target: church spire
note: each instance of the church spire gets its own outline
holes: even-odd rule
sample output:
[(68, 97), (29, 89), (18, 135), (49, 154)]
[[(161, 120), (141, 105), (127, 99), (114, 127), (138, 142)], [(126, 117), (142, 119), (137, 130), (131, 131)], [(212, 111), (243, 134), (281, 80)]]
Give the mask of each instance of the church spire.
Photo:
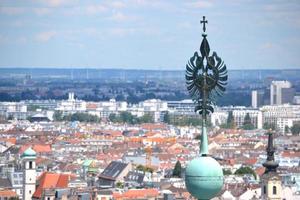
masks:
[(276, 148), (275, 150), (273, 139), (273, 133), (270, 131), (269, 130), (268, 137), (268, 145), (266, 150), (267, 152), (267, 159), (265, 163), (263, 163), (263, 165), (266, 169), (265, 174), (269, 173), (270, 172), (276, 172), (276, 168), (279, 166), (278, 163), (275, 162), (274, 155)]

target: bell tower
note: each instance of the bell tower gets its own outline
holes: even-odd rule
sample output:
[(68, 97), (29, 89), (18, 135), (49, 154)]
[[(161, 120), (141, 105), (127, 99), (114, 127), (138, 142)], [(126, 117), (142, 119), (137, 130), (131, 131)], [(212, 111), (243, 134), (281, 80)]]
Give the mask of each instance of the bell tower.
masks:
[(265, 171), (261, 178), (261, 199), (266, 200), (281, 200), (282, 192), (281, 179), (276, 171), (276, 170), (279, 165), (275, 162), (274, 155), (276, 149), (275, 149), (273, 141), (273, 133), (270, 131), (268, 134), (268, 145), (266, 151), (267, 149), (267, 159), (265, 163), (263, 163), (264, 168), (265, 166)]
[(33, 193), (35, 192), (36, 186), (36, 162), (35, 164), (36, 156), (36, 152), (31, 148), (26, 149), (22, 155), (21, 155), (23, 167), (23, 200), (31, 200), (32, 198)]

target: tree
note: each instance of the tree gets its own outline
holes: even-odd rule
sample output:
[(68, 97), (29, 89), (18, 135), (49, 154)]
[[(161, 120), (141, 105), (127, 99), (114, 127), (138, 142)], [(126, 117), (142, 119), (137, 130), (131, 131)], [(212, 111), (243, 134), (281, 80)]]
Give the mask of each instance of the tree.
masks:
[(139, 165), (135, 168), (140, 171), (153, 173), (154, 169), (153, 171), (153, 168), (141, 165)]
[(53, 117), (54, 120), (57, 121), (62, 121), (63, 119), (62, 112), (60, 111), (55, 111)]
[(134, 122), (134, 118), (132, 114), (129, 112), (125, 111), (120, 113), (120, 118), (121, 122), (130, 123), (128, 124), (133, 124)]
[(109, 120), (112, 122), (116, 122), (117, 121), (117, 117), (115, 113), (111, 113), (109, 116)]
[(182, 169), (180, 161), (177, 161), (173, 170), (173, 176), (176, 177), (180, 178), (181, 177)]
[(236, 126), (235, 125), (233, 114), (233, 111), (229, 111), (228, 114), (227, 120), (226, 124), (223, 124), (219, 126), (222, 128), (228, 129), (232, 129)]
[(142, 116), (143, 117), (138, 118), (138, 122), (141, 123), (153, 123), (153, 121), (154, 123), (153, 116), (149, 114), (146, 114)]
[(37, 109), (41, 109), (41, 107), (37, 105), (28, 105), (27, 107), (27, 111), (36, 111)]
[(19, 197), (10, 197), (9, 200), (19, 200)]
[(276, 128), (275, 124), (271, 123), (269, 123), (265, 122), (263, 125), (263, 129), (268, 130), (270, 129), (275, 130)]
[(300, 131), (300, 123), (299, 122), (294, 124), (293, 125), (290, 130), (292, 131), (290, 132), (294, 135), (299, 135)]
[(124, 188), (124, 184), (121, 182), (117, 182), (116, 185), (117, 188), (122, 188), (120, 189)]
[(236, 170), (234, 174), (237, 175), (239, 175), (252, 174), (256, 180), (256, 175), (255, 171), (251, 168), (247, 166), (245, 167), (241, 167), (237, 170)]
[(284, 133), (287, 134), (289, 131), (289, 127), (286, 125), (284, 129)]
[(251, 114), (247, 113), (244, 119), (243, 128), (245, 130), (253, 130), (255, 128), (251, 121), (250, 115)]
[(169, 112), (166, 112), (163, 118), (163, 122), (169, 124), (170, 123), (170, 119)]
[(230, 169), (223, 169), (223, 174), (226, 175), (231, 175), (232, 173)]

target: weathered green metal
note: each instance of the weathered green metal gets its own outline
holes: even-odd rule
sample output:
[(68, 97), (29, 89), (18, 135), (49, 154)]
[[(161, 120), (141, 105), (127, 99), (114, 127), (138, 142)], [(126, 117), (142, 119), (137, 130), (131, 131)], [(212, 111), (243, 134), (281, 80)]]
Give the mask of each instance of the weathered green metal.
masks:
[[(186, 82), (187, 88), (190, 94), (196, 105), (195, 108), (195, 112), (199, 113), (202, 117), (202, 127), (206, 127), (207, 114), (214, 112), (213, 106), (214, 102), (214, 97), (218, 95), (221, 96), (225, 91), (225, 87), (228, 79), (226, 66), (220, 57), (214, 51), (210, 56), (210, 47), (205, 33), (206, 29), (205, 24), (208, 23), (204, 16), (202, 22), (203, 24), (203, 39), (200, 46), (200, 51), (201, 57), (196, 51), (192, 57), (191, 57), (186, 66)], [(201, 140), (201, 146), (206, 146), (208, 141), (203, 138), (207, 138), (206, 132), (207, 131), (202, 131), (202, 138), (205, 140)], [(208, 150), (204, 147), (202, 147), (200, 154), (203, 155), (207, 154)]]
[(219, 163), (213, 158), (208, 156), (203, 156), (205, 157), (200, 157), (193, 160), (189, 163), (186, 169), (186, 182), (186, 186), (189, 192), (195, 197), (200, 200), (205, 200), (210, 199), (216, 196), (222, 188), (224, 180), (223, 179), (223, 172), (221, 167)]
[(29, 148), (25, 150), (21, 156), (22, 158), (26, 157), (27, 158), (36, 158), (37, 155), (35, 151), (30, 147)]

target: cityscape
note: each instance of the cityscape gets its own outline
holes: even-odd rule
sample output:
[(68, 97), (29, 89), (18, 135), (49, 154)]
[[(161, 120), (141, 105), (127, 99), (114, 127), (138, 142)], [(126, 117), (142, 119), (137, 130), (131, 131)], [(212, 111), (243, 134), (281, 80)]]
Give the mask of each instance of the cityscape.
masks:
[[(242, 10), (249, 5), (250, 10), (245, 9), (246, 14), (258, 8), (266, 8), (265, 12), (253, 13), (264, 18), (276, 11), (289, 11), (299, 17), (300, 4), (296, 1), (264, 3), (255, 1), (251, 3), (239, 1), (225, 3), (220, 1), (192, 1), (180, 2), (138, 0), (93, 2), (60, 0), (34, 2), (4, 1), (0, 5), (0, 22), (7, 30), (8, 36), (11, 28), (8, 22), (19, 22), (11, 29), (23, 27), (20, 23), (28, 24), (29, 32), (44, 19), (42, 27), (58, 28), (46, 35), (38, 35), (36, 40), (25, 39), (14, 44), (9, 42), (4, 30), (0, 30), (1, 59), (0, 64), (0, 200), (178, 200), (300, 200), (300, 68), (293, 51), (284, 58), (278, 56), (282, 50), (273, 50), (256, 53), (266, 55), (266, 59), (259, 58), (255, 68), (246, 66), (253, 65), (252, 57), (243, 68), (236, 67), (246, 62), (244, 57), (233, 59), (231, 51), (221, 46), (228, 44), (215, 33), (223, 29), (238, 37), (244, 30), (236, 32), (212, 20), (223, 20), (224, 16), (232, 17), (233, 10), (221, 16), (210, 10), (222, 5), (230, 10), (229, 5)], [(138, 58), (133, 62), (130, 55), (120, 49), (113, 57), (111, 50), (116, 45), (114, 40), (131, 41), (134, 47), (136, 40), (141, 40), (138, 44), (151, 50), (151, 43), (145, 42), (148, 37), (164, 37), (150, 29), (154, 24), (158, 26), (159, 16), (164, 16), (160, 23), (171, 23), (178, 20), (175, 13), (182, 17), (187, 14), (186, 9), (190, 9), (191, 19), (197, 21), (193, 42), (196, 46), (188, 46), (188, 52), (174, 53), (176, 59), (170, 62), (170, 67), (164, 63), (161, 50), (152, 50), (157, 59), (157, 64), (150, 61), (141, 62), (145, 57), (139, 48), (135, 52)], [(67, 31), (59, 28), (84, 24), (97, 23), (97, 17), (110, 22), (102, 24), (101, 30), (112, 24), (121, 29), (132, 23), (140, 27), (141, 20), (149, 17), (148, 12), (154, 10), (158, 13), (150, 23), (148, 29), (133, 33), (135, 29), (128, 32), (102, 32), (98, 30)], [(62, 43), (71, 41), (74, 66), (66, 64), (69, 55), (52, 52), (50, 60), (38, 49), (34, 58), (21, 47), (17, 57), (10, 51), (17, 52), (14, 45), (27, 45), (27, 49), (42, 48), (45, 54), (54, 46), (56, 51), (66, 50), (54, 40), (59, 37)], [(82, 62), (79, 50), (87, 46), (92, 56), (93, 48), (99, 48), (100, 56), (103, 61), (99, 61), (97, 55), (89, 57), (92, 63)], [(300, 36), (300, 28), (286, 29), (283, 35)], [(95, 38), (95, 44), (84, 36), (78, 40), (84, 44), (75, 43), (81, 33)], [(190, 24), (185, 24), (177, 30), (191, 31)], [(165, 41), (161, 38), (162, 44), (177, 45), (174, 41)], [(99, 41), (107, 48), (107, 52), (97, 46)], [(121, 43), (131, 52), (132, 46)], [(273, 25), (257, 23), (257, 27)], [(282, 68), (274, 66), (274, 58)], [(113, 62), (110, 66), (103, 55)], [(112, 47), (107, 47), (106, 41), (111, 41)], [(57, 21), (56, 15), (61, 16), (61, 21)], [(174, 33), (174, 37), (180, 37), (180, 33)], [(232, 22), (239, 24), (239, 18)], [(270, 41), (278, 36), (273, 34)], [(24, 35), (29, 33), (22, 28)], [(119, 64), (120, 58), (125, 66)], [(290, 23), (295, 21), (284, 18)], [(73, 17), (75, 21), (67, 21)], [(34, 24), (29, 25), (27, 19)], [(288, 57), (288, 62), (282, 61)], [(190, 37), (186, 42), (191, 43)]]

